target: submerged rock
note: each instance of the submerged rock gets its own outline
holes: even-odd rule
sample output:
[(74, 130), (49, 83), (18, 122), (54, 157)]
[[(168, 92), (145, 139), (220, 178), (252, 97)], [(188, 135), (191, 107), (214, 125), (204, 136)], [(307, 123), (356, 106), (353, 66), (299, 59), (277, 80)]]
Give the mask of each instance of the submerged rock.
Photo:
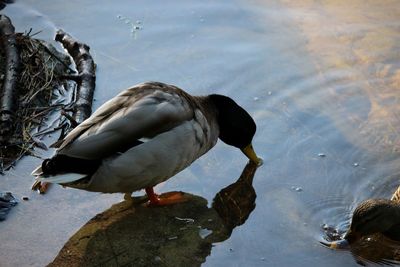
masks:
[[(65, 245), (53, 262), (47, 266), (111, 266), (117, 263), (121, 266), (200, 266), (211, 252), (212, 244), (210, 235), (203, 239), (200, 233), (202, 229), (209, 229), (215, 235), (230, 236), (223, 233), (228, 232), (215, 210), (207, 207), (207, 201), (200, 197), (184, 194), (189, 199), (187, 202), (164, 207), (157, 207), (151, 208), (143, 206), (132, 206), (129, 202), (125, 201), (115, 205), (92, 219), (75, 234)], [(175, 219), (177, 218), (193, 218), (196, 223)], [(212, 223), (208, 222), (209, 217), (213, 219)]]
[(210, 253), (214, 243), (221, 242), (229, 238), (234, 228), (244, 223), (255, 208), (256, 194), (252, 184), (257, 165), (250, 162), (244, 169), (238, 180), (232, 184), (220, 190), (215, 196), (211, 208), (207, 204), (207, 200), (199, 196), (184, 193), (185, 202), (163, 207), (148, 207), (127, 201), (116, 204), (109, 209), (97, 215), (93, 218), (69, 239), (52, 263), (47, 266), (67, 267), (78, 266), (200, 266)]

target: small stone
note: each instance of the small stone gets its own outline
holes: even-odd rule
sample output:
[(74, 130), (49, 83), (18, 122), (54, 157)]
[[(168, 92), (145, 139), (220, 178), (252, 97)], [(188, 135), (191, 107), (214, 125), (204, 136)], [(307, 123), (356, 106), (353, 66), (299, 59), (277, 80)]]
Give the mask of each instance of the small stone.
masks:
[(322, 227), (323, 231), (324, 229), (325, 231), (329, 229), (329, 226), (327, 224), (323, 224)]
[(233, 248), (230, 248), (229, 251), (232, 252), (234, 251)]
[(319, 153), (318, 156), (321, 157), (326, 157), (326, 154), (322, 153)]
[(259, 97), (254, 97), (253, 99), (254, 101), (258, 101), (259, 99)]
[(143, 23), (139, 20), (137, 20), (136, 23), (140, 25), (141, 24)]
[(261, 261), (265, 261), (265, 258), (263, 257), (262, 256)]
[(24, 196), (23, 195), (22, 200), (27, 201), (29, 200), (29, 197), (28, 196)]
[(154, 258), (155, 263), (156, 262), (161, 262), (162, 261), (161, 257), (157, 256)]
[(358, 167), (359, 166), (359, 162), (358, 164), (357, 162), (353, 164), (354, 167)]
[(122, 18), (122, 15), (117, 15), (117, 18), (120, 19)]
[(179, 238), (176, 236), (172, 236), (174, 237), (169, 237), (168, 240), (175, 240)]
[(272, 92), (270, 91), (269, 90), (268, 95), (272, 95)]
[(214, 220), (210, 218), (209, 220), (208, 218), (208, 222), (212, 222)]

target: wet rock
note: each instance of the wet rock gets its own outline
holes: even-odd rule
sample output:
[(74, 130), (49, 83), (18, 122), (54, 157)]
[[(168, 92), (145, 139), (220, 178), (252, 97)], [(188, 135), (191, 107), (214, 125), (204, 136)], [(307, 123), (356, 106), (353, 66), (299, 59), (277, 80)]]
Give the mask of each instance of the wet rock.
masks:
[[(126, 202), (119, 203), (102, 213), (96, 216), (84, 226), (68, 241), (55, 260), (47, 266), (109, 266), (116, 262), (123, 266), (200, 266), (211, 251), (213, 241), (218, 241), (228, 238), (230, 231), (226, 230), (225, 226), (214, 209), (209, 208), (205, 199), (187, 194), (188, 202), (162, 207), (150, 208), (138, 205), (133, 207)], [(200, 235), (198, 225), (202, 229), (212, 229), (212, 234), (203, 239)], [(213, 223), (207, 222), (212, 217)], [(189, 218), (194, 220), (184, 220)]]
[(215, 197), (210, 208), (207, 204), (207, 200), (201, 197), (184, 193), (184, 197), (187, 201), (168, 206), (150, 208), (139, 204), (132, 205), (132, 202), (124, 201), (97, 215), (72, 236), (49, 266), (63, 267), (86, 266), (200, 266), (210, 253), (214, 243), (219, 243), (229, 238), (234, 228), (244, 223), (254, 209), (256, 196), (252, 183), (257, 166), (255, 163), (249, 162), (236, 182), (220, 190)]
[(29, 200), (29, 197), (28, 196), (24, 196), (23, 195), (22, 200), (27, 201)]
[(18, 203), (14, 196), (13, 196), (11, 192), (7, 192), (3, 193), (0, 193), (0, 221), (1, 221), (5, 220), (7, 215), (11, 209), (13, 207)]

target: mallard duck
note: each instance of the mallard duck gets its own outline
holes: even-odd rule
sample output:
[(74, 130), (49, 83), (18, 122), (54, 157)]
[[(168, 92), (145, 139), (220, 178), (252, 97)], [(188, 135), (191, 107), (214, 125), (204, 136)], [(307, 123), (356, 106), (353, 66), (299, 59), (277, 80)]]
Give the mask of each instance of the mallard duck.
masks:
[(125, 193), (128, 198), (132, 192), (145, 189), (151, 204), (160, 205), (179, 202), (179, 197), (175, 196), (161, 200), (153, 191), (154, 186), (168, 179), (184, 169), (214, 146), (219, 138), (227, 144), (239, 148), (253, 163), (262, 164), (252, 147), (252, 140), (256, 130), (256, 124), (250, 115), (232, 99), (226, 96), (214, 94), (206, 96), (192, 96), (176, 86), (155, 82), (148, 82), (131, 87), (105, 103), (87, 119), (70, 132), (60, 143), (55, 155), (51, 158), (44, 160), (40, 166), (32, 172), (37, 180), (90, 191), (109, 193)]
[(346, 248), (351, 244), (362, 238), (376, 233), (380, 233), (389, 238), (395, 240), (400, 241), (400, 186), (393, 195), (391, 199), (368, 199), (359, 204), (354, 211), (350, 228), (345, 235), (343, 240), (330, 244), (330, 248)]

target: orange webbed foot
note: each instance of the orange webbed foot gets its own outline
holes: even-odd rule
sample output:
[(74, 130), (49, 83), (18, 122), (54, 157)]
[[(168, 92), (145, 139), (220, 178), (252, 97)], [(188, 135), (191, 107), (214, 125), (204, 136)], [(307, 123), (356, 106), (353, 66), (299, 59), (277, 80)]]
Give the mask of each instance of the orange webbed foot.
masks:
[(187, 201), (187, 199), (184, 194), (183, 192), (171, 192), (165, 193), (161, 195), (158, 195), (154, 193), (153, 188), (146, 188), (146, 192), (149, 198), (149, 200), (146, 205), (151, 206), (164, 206), (173, 204), (180, 203)]

